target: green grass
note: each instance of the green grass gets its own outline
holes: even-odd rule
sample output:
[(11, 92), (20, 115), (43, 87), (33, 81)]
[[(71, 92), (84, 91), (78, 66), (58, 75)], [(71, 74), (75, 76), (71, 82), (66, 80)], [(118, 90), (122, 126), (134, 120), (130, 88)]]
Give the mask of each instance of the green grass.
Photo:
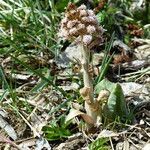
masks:
[[(32, 112), (34, 108), (28, 101), (31, 97), (31, 96), (39, 94), (48, 87), (51, 87), (51, 90), (55, 90), (59, 92), (66, 98), (68, 97), (66, 92), (62, 90), (62, 89), (55, 85), (54, 77), (50, 73), (50, 64), (47, 63), (49, 60), (59, 54), (60, 45), (57, 36), (57, 32), (61, 15), (55, 8), (54, 1), (52, 0), (39, 1), (39, 0), (2, 0), (0, 3), (0, 57), (4, 63), (1, 64), (0, 69), (0, 85), (1, 89), (0, 94), (1, 106), (7, 109), (11, 109), (15, 108), (14, 112), (24, 109), (28, 115)], [(25, 83), (22, 81), (18, 81), (18, 79), (13, 77), (17, 74), (24, 74), (34, 78), (38, 81), (34, 84), (27, 90), (20, 89), (24, 84), (28, 84), (29, 81), (26, 79)], [(46, 63), (39, 63), (40, 61), (45, 61)], [(10, 105), (4, 105), (8, 101)], [(57, 110), (61, 108), (59, 105)], [(9, 61), (4, 62), (9, 58)], [(13, 107), (10, 108), (11, 104)], [(67, 104), (65, 103), (63, 106)]]
[[(56, 131), (59, 131), (61, 135), (56, 135), (58, 139), (67, 136), (71, 134), (68, 129), (61, 124), (57, 126), (57, 123), (61, 120), (62, 116), (55, 116), (62, 108), (67, 109), (69, 102), (75, 99), (75, 93), (70, 94), (66, 92), (55, 84), (55, 76), (51, 75), (51, 65), (48, 61), (55, 58), (59, 53), (61, 45), (57, 36), (60, 21), (62, 14), (56, 10), (56, 7), (53, 0), (47, 0), (43, 1), (35, 0), (9, 0), (5, 1), (0, 1), (0, 60), (2, 57), (2, 63), (0, 66), (0, 99), (1, 107), (6, 110), (13, 112), (11, 118), (16, 114), (15, 122), (21, 120), (26, 123), (34, 134), (34, 130), (28, 121), (28, 119), (35, 109), (37, 114), (42, 112), (37, 110), (36, 102), (36, 98), (42, 94), (48, 100), (45, 105), (46, 112), (51, 116), (53, 115), (54, 117), (52, 121), (56, 123), (53, 129), (53, 124), (50, 123), (49, 129), (49, 133), (51, 128), (53, 133), (56, 126)], [(60, 99), (60, 105), (59, 102), (49, 110), (46, 109), (49, 103), (53, 103), (53, 99), (48, 96), (55, 91)], [(17, 78), (17, 75), (23, 75), (27, 78), (23, 81)], [(30, 85), (30, 82), (36, 82), (34, 83)], [(48, 93), (44, 92), (49, 89)], [(36, 104), (34, 106), (32, 102)]]
[(109, 144), (109, 139), (107, 138), (100, 138), (94, 141), (90, 144), (89, 144), (88, 148), (90, 149), (88, 150), (110, 150), (110, 147), (107, 145), (109, 145), (108, 142)]
[(12, 53), (12, 52), (18, 55), (21, 53), (28, 55), (34, 54), (38, 55), (42, 52), (48, 51), (50, 53), (55, 53), (56, 49), (58, 45), (56, 39), (56, 30), (57, 28), (60, 15), (55, 9), (53, 3), (53, 1), (47, 1), (47, 3), (40, 3), (40, 1), (24, 0), (20, 0), (16, 1), (8, 0), (7, 2), (1, 1), (3, 2), (0, 7), (0, 18), (1, 22), (0, 24), (1, 34), (0, 39), (1, 53), (4, 54)]

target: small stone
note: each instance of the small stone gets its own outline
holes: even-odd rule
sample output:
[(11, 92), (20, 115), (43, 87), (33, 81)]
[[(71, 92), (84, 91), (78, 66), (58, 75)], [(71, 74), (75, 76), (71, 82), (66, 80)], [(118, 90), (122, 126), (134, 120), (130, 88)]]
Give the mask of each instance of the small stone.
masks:
[(139, 124), (142, 125), (146, 124), (145, 123), (143, 119), (141, 119)]

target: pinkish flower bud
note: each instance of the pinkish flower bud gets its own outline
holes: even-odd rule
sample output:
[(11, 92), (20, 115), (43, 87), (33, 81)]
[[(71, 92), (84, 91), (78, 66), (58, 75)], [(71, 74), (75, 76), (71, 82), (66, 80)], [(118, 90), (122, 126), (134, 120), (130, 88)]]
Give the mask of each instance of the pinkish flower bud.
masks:
[(68, 20), (66, 17), (62, 19), (62, 23), (66, 23)]
[(89, 22), (88, 17), (82, 17), (81, 20), (85, 22)]
[(85, 25), (81, 23), (79, 25), (78, 23), (77, 29), (80, 30), (85, 28)]
[(69, 13), (72, 15), (76, 14), (76, 11), (75, 10), (71, 10)]
[(91, 16), (88, 17), (88, 22), (95, 24), (99, 23), (98, 22), (96, 18), (97, 17)]
[(82, 5), (81, 6), (76, 9), (78, 10), (86, 10), (86, 6), (84, 4)]
[(105, 30), (100, 26), (97, 28), (97, 30), (101, 36), (103, 34)]
[(84, 35), (83, 38), (83, 43), (86, 45), (90, 44), (92, 40), (92, 36), (90, 35)]
[(75, 40), (79, 38), (82, 38), (84, 44), (86, 45), (90, 44), (93, 39), (92, 40), (92, 36), (93, 36), (95, 40), (95, 37), (99, 38), (101, 37), (103, 32), (102, 27), (99, 27), (98, 21), (93, 11), (92, 10), (88, 10), (85, 5), (81, 5), (81, 6), (77, 8), (74, 3), (70, 3), (67, 8), (66, 10), (65, 17), (66, 18), (62, 19), (60, 31), (61, 35), (65, 38), (71, 41)]
[(63, 30), (65, 31), (61, 31), (63, 32), (63, 36), (66, 38), (68, 38), (69, 33), (68, 32), (67, 30)]
[(67, 28), (73, 28), (71, 27), (75, 26), (75, 24), (79, 22), (77, 19), (76, 20), (72, 20), (68, 21), (67, 26)]
[(67, 28), (72, 28), (73, 26), (73, 22), (72, 21), (68, 21), (67, 26)]
[(91, 16), (95, 16), (94, 12), (91, 10), (87, 10), (88, 15)]
[(87, 27), (87, 32), (90, 34), (94, 33), (96, 30), (94, 26), (90, 25), (88, 26)]
[(85, 16), (87, 16), (87, 11), (85, 10), (80, 10), (79, 13), (80, 13), (80, 17)]
[(78, 28), (73, 27), (75, 28), (73, 28), (69, 30), (69, 34), (72, 35), (76, 34), (78, 30), (76, 29)]
[(67, 39), (69, 34), (67, 30), (63, 28), (61, 31), (62, 32), (59, 32), (58, 36), (61, 37), (65, 37), (63, 38)]

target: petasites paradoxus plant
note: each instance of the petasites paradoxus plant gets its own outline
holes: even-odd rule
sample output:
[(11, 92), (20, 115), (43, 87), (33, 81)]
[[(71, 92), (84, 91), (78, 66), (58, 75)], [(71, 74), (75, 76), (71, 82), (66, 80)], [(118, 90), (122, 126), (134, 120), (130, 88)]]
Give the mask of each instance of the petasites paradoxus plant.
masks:
[[(103, 28), (100, 26), (94, 13), (92, 10), (88, 10), (85, 5), (81, 5), (80, 7), (76, 7), (73, 3), (69, 3), (66, 10), (64, 19), (62, 19), (61, 23), (60, 36), (70, 41), (72, 41), (76, 42), (79, 46), (81, 53), (82, 57), (80, 61), (81, 61), (83, 76), (84, 88), (80, 89), (80, 93), (83, 98), (85, 101), (85, 105), (84, 105), (86, 112), (86, 114), (76, 111), (76, 114), (81, 115), (88, 124), (88, 128), (89, 128), (97, 123), (101, 122), (102, 118), (103, 104), (101, 104), (105, 101), (108, 101), (109, 103), (108, 98), (110, 97), (111, 93), (112, 90), (108, 90), (107, 88), (102, 90), (96, 90), (100, 93), (98, 93), (98, 98), (94, 98), (94, 90), (92, 78), (89, 71), (90, 65), (90, 56), (91, 54), (90, 49), (94, 44), (98, 42), (101, 43), (103, 39), (102, 36), (103, 32)], [(68, 120), (75, 115), (71, 114)]]

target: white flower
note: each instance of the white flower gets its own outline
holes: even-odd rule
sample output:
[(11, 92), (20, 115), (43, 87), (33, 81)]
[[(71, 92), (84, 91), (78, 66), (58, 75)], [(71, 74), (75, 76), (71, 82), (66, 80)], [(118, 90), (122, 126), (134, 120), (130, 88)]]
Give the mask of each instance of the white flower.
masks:
[(76, 29), (78, 28), (73, 27), (75, 28), (73, 28), (69, 30), (69, 34), (72, 35), (76, 34), (78, 30)]
[(82, 17), (81, 20), (85, 22), (89, 22), (88, 19), (88, 17)]
[(67, 26), (67, 28), (72, 28), (75, 24), (79, 22), (77, 19), (76, 20), (72, 20), (68, 21)]
[(95, 24), (98, 24), (98, 22), (95, 16), (89, 16), (88, 18), (88, 22)]
[(84, 4), (82, 5), (81, 6), (76, 9), (78, 10), (86, 10), (86, 6)]
[(91, 16), (95, 16), (94, 12), (92, 11), (94, 10), (87, 10), (88, 15)]
[(61, 23), (63, 24), (67, 23), (68, 19), (66, 17), (62, 19)]
[(67, 30), (63, 28), (59, 33), (58, 35), (59, 37), (63, 37), (67, 39), (67, 38), (69, 34)]
[(86, 28), (85, 27), (85, 25), (81, 23), (79, 23), (77, 27), (78, 30)]
[(90, 44), (92, 40), (92, 36), (90, 35), (84, 35), (83, 38), (83, 43), (86, 45)]
[(90, 25), (88, 26), (87, 27), (87, 32), (90, 34), (94, 33), (96, 30), (94, 26)]
[(80, 13), (80, 17), (85, 16), (87, 16), (87, 11), (85, 10), (80, 10), (79, 13)]

